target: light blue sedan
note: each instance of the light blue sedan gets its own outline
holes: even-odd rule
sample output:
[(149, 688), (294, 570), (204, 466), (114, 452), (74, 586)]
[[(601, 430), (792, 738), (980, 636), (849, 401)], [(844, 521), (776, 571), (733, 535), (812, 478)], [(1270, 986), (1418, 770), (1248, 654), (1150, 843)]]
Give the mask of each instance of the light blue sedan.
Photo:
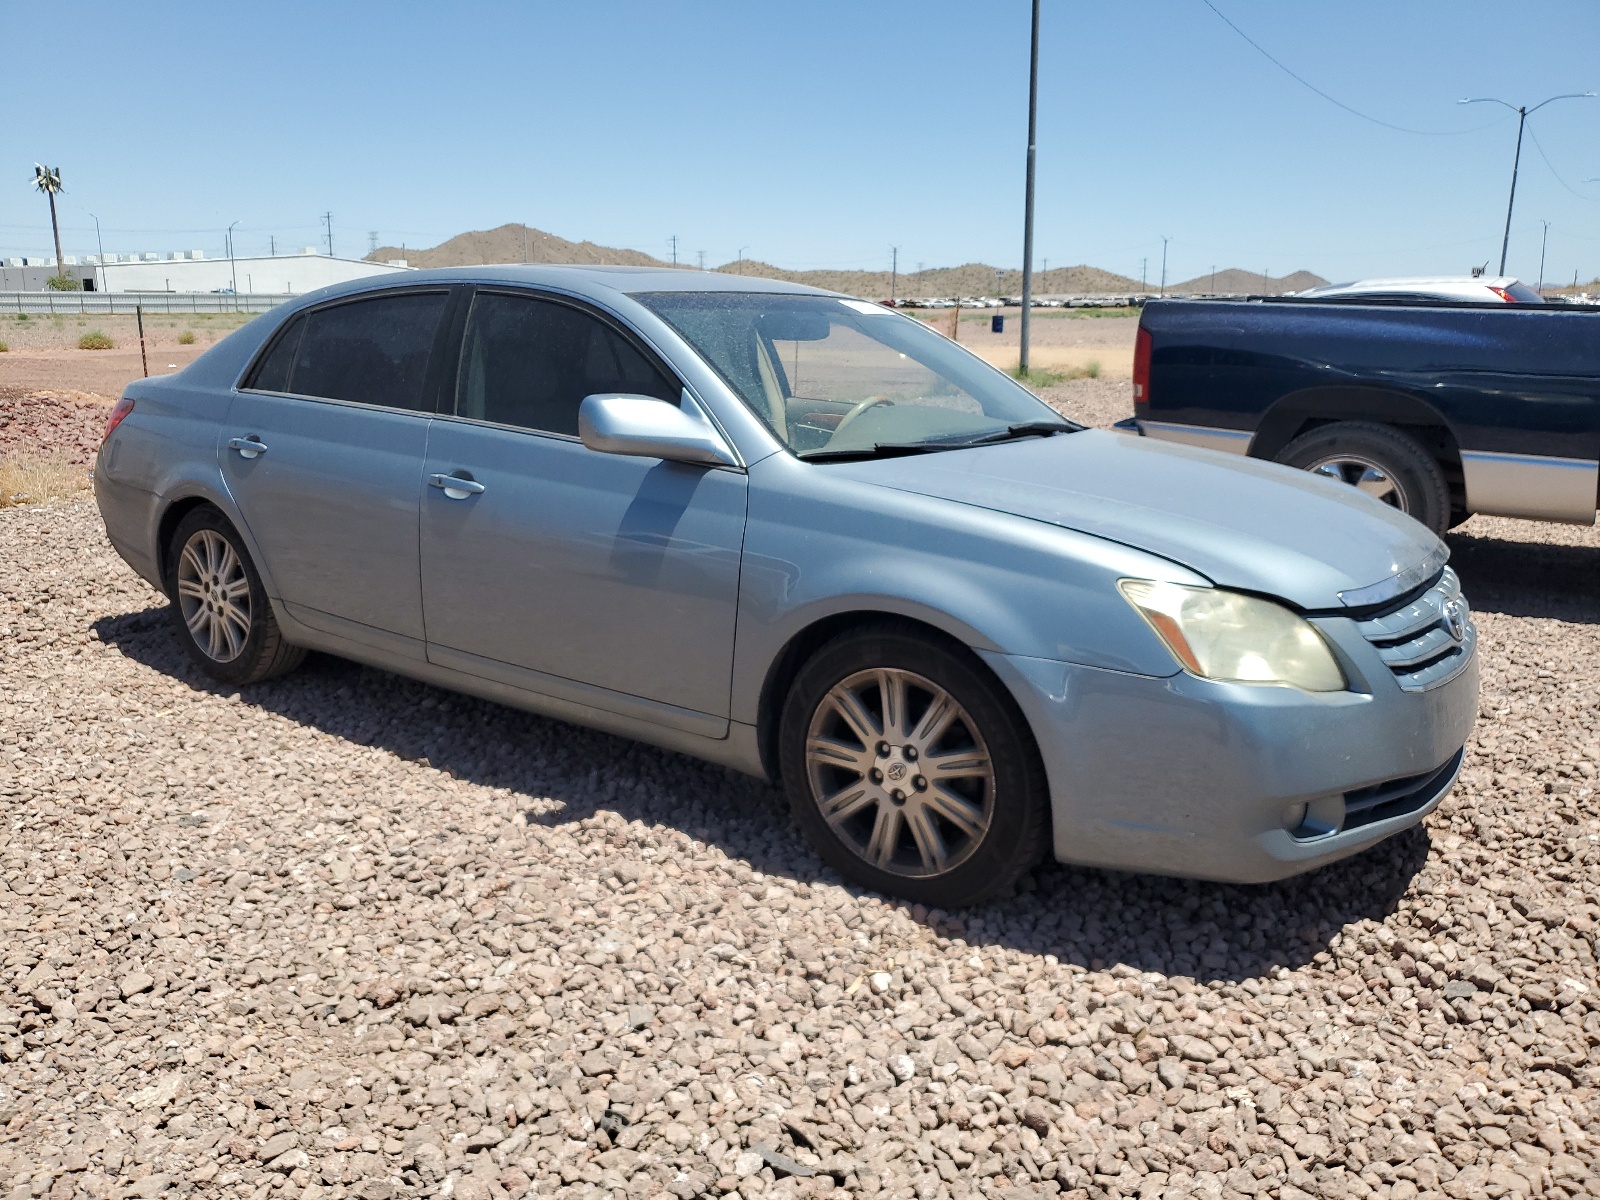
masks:
[(826, 862), (859, 884), (948, 909), (1005, 889), (1048, 852), (1067, 862), (1239, 881), (1271, 880), (1351, 854), (1421, 820), (1452, 787), (1477, 708), (1476, 635), (1442, 544), (1421, 525), (1352, 489), (1288, 468), (1073, 426), (1012, 380), (920, 323), (878, 305), (792, 285), (672, 269), (497, 267), (421, 272), (323, 289), (250, 323), (176, 375), (135, 383), (117, 406), (95, 469), (96, 493), (110, 539), (129, 565), (171, 597), (175, 632), (214, 678), (244, 685), (290, 670), (310, 648), (726, 764), (783, 786), (797, 822)]

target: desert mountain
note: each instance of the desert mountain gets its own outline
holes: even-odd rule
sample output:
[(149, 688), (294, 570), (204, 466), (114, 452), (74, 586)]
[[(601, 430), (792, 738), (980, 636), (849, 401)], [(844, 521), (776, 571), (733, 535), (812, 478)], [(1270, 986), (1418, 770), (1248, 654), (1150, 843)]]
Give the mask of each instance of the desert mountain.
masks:
[(1302, 270), (1279, 278), (1272, 278), (1261, 273), (1232, 268), (1216, 272), (1214, 277), (1210, 272), (1166, 287), (1169, 293), (1229, 294), (1240, 295), (1282, 295), (1324, 285), (1329, 281), (1311, 272)]
[[(494, 263), (538, 263), (666, 267), (672, 265), (641, 251), (603, 246), (587, 241), (575, 242), (520, 224), (507, 224), (491, 230), (462, 233), (433, 248), (382, 246), (367, 257), (375, 262), (403, 258), (416, 267), (467, 266)], [(892, 283), (898, 297), (1016, 295), (1021, 293), (1021, 271), (1000, 270), (978, 262), (901, 274)], [(837, 270), (790, 271), (755, 259), (742, 259), (714, 268), (719, 272), (795, 282), (873, 299), (887, 298), (892, 290), (889, 271)], [(1035, 295), (1127, 295), (1141, 292), (1139, 281), (1085, 264), (1035, 273)], [(1264, 282), (1263, 275), (1232, 269), (1216, 273), (1215, 291), (1245, 294), (1279, 294), (1315, 286), (1326, 281), (1306, 271)], [(1211, 275), (1167, 286), (1169, 292), (1205, 292), (1213, 290)]]
[(382, 246), (366, 257), (373, 262), (404, 258), (413, 266), (426, 268), (490, 264), (519, 263), (649, 266), (668, 266), (664, 262), (640, 251), (602, 246), (588, 241), (575, 242), (520, 224), (507, 224), (488, 231), (470, 231), (456, 236), (432, 248)]

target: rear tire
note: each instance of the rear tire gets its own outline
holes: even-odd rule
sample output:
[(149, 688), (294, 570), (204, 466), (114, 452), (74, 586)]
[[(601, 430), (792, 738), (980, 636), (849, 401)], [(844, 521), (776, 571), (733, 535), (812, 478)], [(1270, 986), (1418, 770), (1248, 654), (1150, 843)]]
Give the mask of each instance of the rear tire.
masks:
[(1452, 507), (1448, 485), (1436, 459), (1413, 438), (1391, 427), (1377, 423), (1346, 421), (1321, 426), (1292, 440), (1277, 456), (1276, 461), (1350, 484), (1418, 520), (1439, 536), (1452, 525)]
[(307, 651), (284, 640), (259, 576), (237, 532), (218, 509), (203, 505), (181, 518), (167, 546), (167, 586), (174, 628), (186, 651), (208, 676), (231, 685), (256, 683), (296, 668)]
[(844, 633), (818, 650), (797, 676), (784, 705), (779, 734), (782, 778), (795, 820), (817, 851), (840, 874), (863, 886), (935, 907), (956, 909), (1005, 892), (1044, 855), (1049, 840), (1048, 785), (1027, 721), (1011, 696), (965, 648), (942, 645), (907, 624), (887, 623)]

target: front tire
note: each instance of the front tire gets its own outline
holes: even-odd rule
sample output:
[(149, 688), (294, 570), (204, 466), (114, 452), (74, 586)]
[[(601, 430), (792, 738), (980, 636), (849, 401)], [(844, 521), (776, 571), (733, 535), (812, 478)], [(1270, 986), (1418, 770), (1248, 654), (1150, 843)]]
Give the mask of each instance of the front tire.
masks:
[(167, 557), (168, 587), (174, 628), (186, 651), (208, 676), (229, 684), (251, 684), (288, 672), (304, 660), (305, 650), (285, 642), (258, 574), (237, 532), (218, 509), (203, 505), (181, 518), (169, 541)]
[(1277, 456), (1276, 461), (1349, 484), (1418, 520), (1439, 536), (1452, 525), (1452, 508), (1449, 489), (1437, 460), (1414, 439), (1390, 426), (1375, 423), (1347, 421), (1321, 426), (1292, 440)]
[(784, 784), (795, 820), (820, 855), (841, 875), (871, 889), (949, 910), (964, 907), (1007, 890), (1044, 855), (1048, 834), (1048, 792), (1044, 770), (1024, 717), (1005, 689), (965, 649), (941, 645), (909, 627), (887, 624), (847, 633), (824, 645), (801, 670), (787, 696), (780, 727), (780, 759)]

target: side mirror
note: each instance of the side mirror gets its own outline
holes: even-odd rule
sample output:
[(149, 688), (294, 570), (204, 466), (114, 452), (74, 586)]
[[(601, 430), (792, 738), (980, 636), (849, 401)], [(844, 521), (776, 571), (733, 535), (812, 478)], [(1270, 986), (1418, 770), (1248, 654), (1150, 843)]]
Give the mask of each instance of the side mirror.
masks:
[(579, 433), (585, 446), (598, 452), (647, 457), (692, 464), (738, 466), (738, 461), (716, 429), (687, 394), (683, 408), (653, 397), (624, 394), (595, 394), (583, 399), (578, 413)]

